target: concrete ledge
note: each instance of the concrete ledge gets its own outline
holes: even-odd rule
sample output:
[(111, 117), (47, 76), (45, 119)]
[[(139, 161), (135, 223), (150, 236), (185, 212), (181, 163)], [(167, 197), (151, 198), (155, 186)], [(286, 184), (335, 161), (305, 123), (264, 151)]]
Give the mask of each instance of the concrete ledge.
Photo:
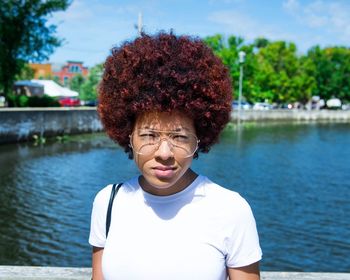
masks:
[(0, 110), (0, 144), (5, 143), (13, 143), (33, 140), (34, 135), (41, 138), (66, 135), (88, 133), (101, 131), (103, 129), (95, 108), (89, 107), (80, 107), (78, 108), (4, 108)]
[[(73, 107), (75, 108), (61, 107), (55, 108), (0, 108), (0, 144), (7, 143), (13, 143), (33, 140), (34, 135), (37, 138), (43, 138), (66, 135), (98, 132), (104, 130), (100, 121), (95, 107)], [(325, 110), (316, 111), (294, 110), (269, 110), (265, 111), (247, 110), (242, 110), (240, 116), (241, 122), (316, 122), (320, 121), (333, 122), (350, 122), (350, 110), (345, 111)], [(232, 111), (231, 121), (236, 122), (238, 118), (238, 110)]]
[[(316, 110), (312, 111), (302, 110), (248, 110), (242, 110), (240, 116), (241, 121), (252, 121), (256, 122), (261, 121), (297, 121), (301, 122), (306, 121), (339, 121), (350, 122), (350, 110)], [(237, 110), (232, 112), (231, 117), (232, 121), (237, 121), (239, 115)]]
[(53, 280), (70, 279), (74, 280), (78, 280), (91, 279), (91, 268), (82, 268), (60, 267), (45, 267), (23, 266), (0, 266), (0, 279), (17, 280), (24, 279), (47, 280), (45, 279)]
[[(0, 279), (15, 280), (25, 279), (26, 280), (30, 279), (34, 280), (65, 280), (69, 279), (76, 280), (91, 280), (91, 268), (78, 268), (56, 267), (40, 267), (18, 266), (0, 266)], [(261, 272), (261, 279), (264, 280), (350, 280), (350, 273), (312, 273), (290, 272), (265, 272)]]

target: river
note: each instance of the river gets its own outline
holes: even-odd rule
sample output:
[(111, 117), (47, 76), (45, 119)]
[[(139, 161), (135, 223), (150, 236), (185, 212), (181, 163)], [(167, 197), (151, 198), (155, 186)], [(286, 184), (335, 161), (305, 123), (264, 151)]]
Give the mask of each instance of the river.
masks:
[[(240, 128), (231, 126), (225, 130), (219, 143), (207, 154), (200, 154), (199, 160), (194, 160), (193, 168), (196, 172), (204, 174), (217, 183), (238, 192), (248, 200), (255, 214), (264, 256), (261, 265), (262, 270), (350, 272), (350, 124), (311, 123), (307, 124), (245, 124)], [(0, 265), (78, 266), (90, 266), (90, 247), (88, 243), (89, 223), (92, 201), (99, 189), (111, 182), (121, 182), (138, 174), (133, 162), (127, 158), (124, 152), (102, 134), (70, 137), (67, 142), (50, 141), (43, 145), (32, 143), (0, 146)]]

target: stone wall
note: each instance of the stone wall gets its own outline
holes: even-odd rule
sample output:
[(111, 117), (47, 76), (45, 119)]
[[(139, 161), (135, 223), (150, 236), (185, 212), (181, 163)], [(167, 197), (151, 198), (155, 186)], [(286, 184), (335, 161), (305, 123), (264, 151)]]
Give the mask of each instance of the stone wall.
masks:
[(308, 121), (337, 121), (350, 122), (350, 110), (316, 110), (312, 111), (300, 110), (241, 110), (240, 115), (237, 109), (231, 113), (231, 117), (232, 121), (236, 121), (239, 119), (244, 122), (245, 121), (301, 121), (299, 122)]
[(102, 126), (98, 118), (98, 115), (95, 108), (85, 108), (16, 108), (0, 109), (0, 144), (7, 143), (11, 143), (32, 140), (34, 135), (41, 137), (50, 137), (60, 135), (65, 135), (85, 133), (98, 132), (102, 130)]
[[(0, 266), (0, 279), (15, 280), (23, 279), (42, 280), (65, 280), (69, 279), (82, 280), (91, 280), (91, 268), (45, 267), (10, 266)], [(261, 280), (350, 280), (350, 273), (314, 273), (292, 272), (269, 272), (263, 271), (261, 274)]]
[[(81, 108), (4, 108), (0, 109), (0, 144), (7, 143), (14, 143), (24, 141), (32, 140), (34, 135), (41, 137), (48, 137), (62, 135), (78, 134), (96, 132), (102, 131), (102, 126), (100, 122), (95, 108), (79, 107)], [(238, 118), (243, 122), (250, 122), (289, 121), (305, 122), (314, 121), (335, 121), (350, 122), (350, 110), (344, 111), (327, 110), (315, 111), (293, 110), (270, 110), (266, 111), (246, 110), (242, 110), (240, 114), (236, 109), (231, 116), (232, 122), (237, 122)]]

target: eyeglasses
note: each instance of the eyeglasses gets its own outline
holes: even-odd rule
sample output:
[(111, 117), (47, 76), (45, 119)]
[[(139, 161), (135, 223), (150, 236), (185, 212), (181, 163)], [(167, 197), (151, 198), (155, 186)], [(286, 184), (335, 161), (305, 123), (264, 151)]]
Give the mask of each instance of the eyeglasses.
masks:
[(153, 154), (159, 147), (162, 141), (166, 140), (172, 152), (178, 156), (184, 158), (192, 157), (198, 148), (198, 143), (200, 142), (194, 134), (185, 131), (177, 132), (173, 132), (157, 130), (141, 129), (137, 129), (130, 136), (130, 146), (137, 154), (147, 156)]

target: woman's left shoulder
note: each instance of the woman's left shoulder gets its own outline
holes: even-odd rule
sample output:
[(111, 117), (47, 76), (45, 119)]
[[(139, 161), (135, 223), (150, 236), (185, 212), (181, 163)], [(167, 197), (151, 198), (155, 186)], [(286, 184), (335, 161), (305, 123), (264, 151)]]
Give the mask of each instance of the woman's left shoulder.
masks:
[(227, 210), (233, 210), (240, 209), (240, 211), (251, 211), (250, 207), (248, 203), (245, 198), (244, 198), (237, 192), (224, 187), (216, 183), (205, 177), (203, 181), (205, 183), (206, 195), (207, 199), (213, 202), (213, 203), (217, 203), (223, 207)]

